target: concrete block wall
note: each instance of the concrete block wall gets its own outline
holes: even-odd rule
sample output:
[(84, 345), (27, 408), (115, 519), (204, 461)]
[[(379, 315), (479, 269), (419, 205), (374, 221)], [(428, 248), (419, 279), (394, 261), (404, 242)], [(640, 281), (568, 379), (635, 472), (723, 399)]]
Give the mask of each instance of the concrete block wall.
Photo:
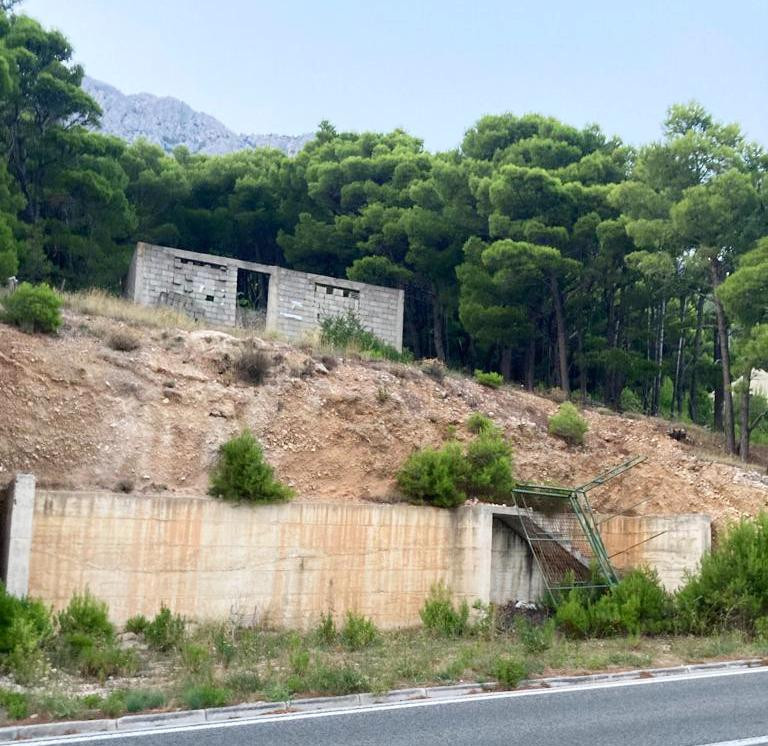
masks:
[(230, 266), (225, 262), (217, 262), (215, 257), (210, 257), (210, 261), (199, 260), (194, 254), (187, 255), (183, 252), (147, 244), (139, 243), (134, 254), (125, 293), (136, 302), (146, 305), (168, 305), (195, 318), (222, 325), (235, 325), (235, 317), (237, 278), (237, 268)]
[(316, 331), (323, 319), (352, 312), (379, 338), (401, 351), (404, 304), (404, 291), (227, 258), (147, 244), (138, 243), (126, 283), (126, 295), (136, 302), (146, 305), (169, 305), (193, 317), (224, 326), (237, 325), (237, 271), (255, 271), (270, 275), (266, 319), (266, 331), (273, 331), (295, 341)]
[(12, 596), (23, 597), (29, 593), (29, 560), (32, 549), (35, 497), (35, 477), (30, 474), (20, 474), (8, 485), (3, 496), (2, 513), (2, 524), (0, 532), (0, 571), (7, 590)]

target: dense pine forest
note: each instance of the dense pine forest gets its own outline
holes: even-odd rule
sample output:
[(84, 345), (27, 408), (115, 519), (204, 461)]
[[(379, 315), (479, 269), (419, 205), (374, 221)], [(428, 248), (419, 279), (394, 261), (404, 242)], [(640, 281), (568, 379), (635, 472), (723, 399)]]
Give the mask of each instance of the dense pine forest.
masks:
[(96, 132), (100, 109), (80, 88), (84, 70), (73, 62), (68, 39), (7, 7), (0, 14), (0, 136), (5, 157), (0, 165), (0, 283), (9, 276), (71, 290), (96, 286), (119, 293), (137, 239), (406, 289), (405, 344), (417, 357), (436, 357), (457, 368), (495, 370), (530, 389), (557, 387), (575, 399), (600, 401), (613, 408), (691, 420), (724, 432), (726, 449), (747, 459), (749, 435), (767, 437), (766, 402), (733, 382), (768, 364), (768, 154), (743, 136), (738, 125), (718, 122), (697, 102), (670, 106), (656, 142), (634, 149), (594, 125), (579, 129), (543, 115), (486, 115), (469, 128), (457, 150), (428, 153), (419, 139), (399, 129), (389, 133), (347, 133), (322, 121), (313, 140), (293, 159), (275, 150), (248, 150), (225, 156), (194, 156), (181, 147), (171, 155), (145, 142), (129, 145)]

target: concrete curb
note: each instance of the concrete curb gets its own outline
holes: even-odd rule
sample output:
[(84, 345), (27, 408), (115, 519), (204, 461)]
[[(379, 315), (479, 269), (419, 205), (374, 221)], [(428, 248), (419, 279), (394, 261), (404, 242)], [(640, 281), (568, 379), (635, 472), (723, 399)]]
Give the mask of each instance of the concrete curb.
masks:
[[(395, 690), (375, 695), (370, 693), (291, 700), (283, 702), (258, 702), (210, 709), (131, 715), (119, 718), (79, 721), (64, 721), (31, 725), (23, 725), (0, 728), (0, 742), (114, 731), (129, 732), (147, 729), (239, 720), (257, 720), (259, 716), (301, 712), (345, 710), (374, 705), (419, 700), (436, 700), (475, 695), (496, 690), (496, 682), (469, 682), (446, 686)], [(660, 678), (730, 669), (758, 668), (768, 665), (765, 659), (757, 658), (655, 669), (641, 669), (612, 673), (530, 679), (520, 682), (519, 689), (553, 689), (581, 684), (600, 683), (638, 679)]]

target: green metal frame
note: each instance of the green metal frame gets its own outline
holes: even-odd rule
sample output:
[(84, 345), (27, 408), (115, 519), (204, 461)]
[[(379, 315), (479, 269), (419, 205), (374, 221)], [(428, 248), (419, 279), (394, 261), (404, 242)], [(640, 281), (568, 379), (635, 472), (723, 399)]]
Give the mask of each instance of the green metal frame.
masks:
[[(599, 528), (586, 493), (603, 485), (644, 461), (646, 457), (634, 457), (600, 474), (580, 487), (560, 487), (527, 483), (518, 484), (514, 490), (516, 508), (525, 512), (518, 514), (519, 523), (524, 537), (541, 572), (549, 594), (575, 587), (610, 587), (618, 583), (618, 577), (611, 563), (600, 533)], [(553, 498), (567, 503), (582, 535), (563, 536), (546, 527), (547, 518), (534, 519), (536, 512), (527, 503), (532, 498)], [(568, 552), (582, 565), (587, 558), (595, 563), (606, 583), (598, 585), (586, 581), (565, 583), (563, 579), (555, 577), (562, 569), (549, 566), (558, 564), (558, 553), (562, 561), (562, 552)], [(592, 556), (579, 557), (574, 547), (577, 542)], [(548, 551), (544, 547), (548, 542), (553, 545), (549, 550), (549, 560), (545, 559)], [(577, 534), (576, 526), (572, 526), (570, 530)], [(565, 510), (562, 515), (566, 517), (569, 511)]]

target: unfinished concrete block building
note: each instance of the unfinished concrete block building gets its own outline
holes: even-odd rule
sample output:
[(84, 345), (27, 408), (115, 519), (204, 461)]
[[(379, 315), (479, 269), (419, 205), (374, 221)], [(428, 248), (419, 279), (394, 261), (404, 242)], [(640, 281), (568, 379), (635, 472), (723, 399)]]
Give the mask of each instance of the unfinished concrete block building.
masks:
[(213, 255), (154, 245), (139, 242), (130, 266), (125, 295), (138, 304), (171, 306), (193, 318), (224, 326), (250, 326), (278, 333), (289, 339), (296, 339), (319, 328), (321, 320), (351, 312), (380, 339), (401, 351), (404, 303), (404, 290), (378, 286)]

